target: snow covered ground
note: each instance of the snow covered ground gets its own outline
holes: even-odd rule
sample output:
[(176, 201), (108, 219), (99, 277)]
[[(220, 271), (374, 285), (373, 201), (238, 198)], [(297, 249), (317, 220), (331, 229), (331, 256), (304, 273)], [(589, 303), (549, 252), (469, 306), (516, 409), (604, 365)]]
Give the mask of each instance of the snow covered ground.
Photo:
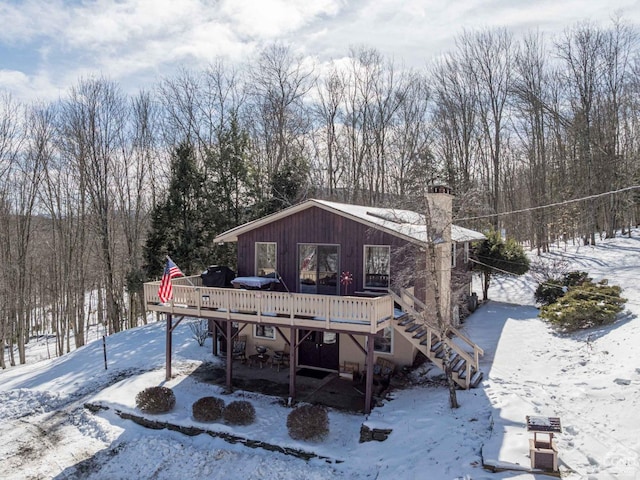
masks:
[[(533, 302), (534, 281), (531, 276), (495, 281), (489, 293), (491, 300), (466, 321), (464, 330), (486, 351), (481, 363), (486, 376), (481, 388), (458, 392), (461, 409), (449, 410), (446, 391), (441, 387), (424, 385), (394, 392), (392, 400), (375, 409), (369, 417), (330, 411), (330, 437), (319, 443), (298, 442), (288, 438), (285, 423), (288, 410), (271, 397), (241, 392), (225, 396), (217, 387), (199, 383), (187, 375), (203, 361), (213, 362), (210, 345), (199, 348), (184, 321), (174, 333), (174, 379), (164, 382), (164, 324), (156, 323), (107, 337), (108, 370), (104, 369), (101, 339), (63, 357), (12, 368), (0, 372), (0, 477), (9, 479), (62, 478), (121, 479), (248, 478), (318, 479), (329, 478), (529, 479), (549, 477), (511, 470), (494, 474), (482, 468), (482, 459), (506, 468), (529, 467), (526, 415), (561, 416), (564, 432), (557, 437), (563, 478), (640, 479), (640, 357), (637, 346), (640, 341), (640, 231), (633, 231), (633, 238), (615, 238), (594, 247), (568, 246), (556, 250), (545, 258), (569, 260), (571, 269), (587, 270), (595, 279), (605, 278), (623, 287), (628, 310), (615, 325), (571, 335), (557, 335), (539, 320)], [(189, 436), (166, 430), (149, 430), (116, 416), (114, 409), (135, 413), (135, 393), (150, 385), (170, 385), (177, 397), (176, 409), (155, 419), (235, 434), (242, 437), (312, 452), (330, 459), (305, 461), (291, 456), (229, 443), (207, 435)], [(218, 394), (228, 402), (239, 397), (253, 402), (257, 412), (257, 422), (244, 428), (194, 422), (189, 408), (197, 398)], [(371, 426), (388, 426), (394, 430), (386, 442), (358, 443), (360, 425), (365, 421)], [(95, 415), (83, 408), (86, 401), (111, 407)], [(43, 358), (44, 343), (30, 347), (30, 358)]]

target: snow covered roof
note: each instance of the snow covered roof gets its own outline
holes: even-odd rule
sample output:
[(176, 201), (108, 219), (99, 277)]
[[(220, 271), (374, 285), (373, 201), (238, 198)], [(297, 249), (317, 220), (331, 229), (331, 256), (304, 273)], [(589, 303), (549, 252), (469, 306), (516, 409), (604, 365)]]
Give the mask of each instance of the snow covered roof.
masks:
[[(318, 207), (353, 220), (404, 238), (412, 242), (424, 243), (428, 240), (424, 215), (413, 211), (400, 209), (372, 207), (332, 202), (324, 200), (311, 199), (265, 217), (239, 226), (225, 232), (215, 238), (214, 242), (236, 242), (239, 235), (312, 207)], [(452, 224), (451, 232), (452, 240), (458, 243), (482, 240), (486, 238), (482, 233)]]

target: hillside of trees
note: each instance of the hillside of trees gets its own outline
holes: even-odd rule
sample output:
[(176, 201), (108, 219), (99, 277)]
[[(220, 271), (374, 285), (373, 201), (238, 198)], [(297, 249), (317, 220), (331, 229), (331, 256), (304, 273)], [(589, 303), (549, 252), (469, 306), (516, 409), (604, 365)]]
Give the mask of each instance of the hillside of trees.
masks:
[(0, 280), (0, 343), (7, 346), (0, 357), (0, 367), (24, 361), (24, 345), (33, 334), (53, 331), (57, 336), (57, 355), (84, 343), (87, 322), (99, 322), (110, 334), (144, 322), (141, 282), (159, 278), (166, 253), (188, 274), (199, 273), (212, 263), (234, 263), (233, 247), (213, 245), (211, 239), (222, 231), (311, 197), (382, 206), (410, 206), (430, 182), (445, 182), (455, 190), (455, 223), (474, 229), (494, 228), (541, 252), (554, 242), (577, 238), (588, 244), (640, 222), (640, 58), (636, 27), (616, 18), (603, 28), (586, 22), (569, 27), (554, 39), (537, 32), (516, 37), (506, 29), (470, 31), (461, 34), (450, 52), (420, 70), (408, 70), (368, 47), (353, 47), (331, 63), (314, 65), (283, 44), (271, 45), (234, 67), (220, 60), (201, 70), (183, 70), (133, 94), (126, 94), (118, 83), (105, 77), (81, 79), (55, 102), (18, 103), (7, 93), (0, 92), (0, 250), (5, 273)]

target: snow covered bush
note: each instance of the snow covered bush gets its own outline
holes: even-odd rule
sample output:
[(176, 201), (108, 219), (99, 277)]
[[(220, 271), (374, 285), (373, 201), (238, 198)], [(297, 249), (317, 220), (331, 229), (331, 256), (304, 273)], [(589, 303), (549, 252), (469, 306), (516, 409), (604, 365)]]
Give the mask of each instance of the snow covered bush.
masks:
[(224, 408), (223, 417), (227, 424), (236, 425), (248, 425), (254, 422), (255, 418), (255, 410), (252, 404), (247, 401), (233, 401)]
[(192, 413), (195, 420), (202, 422), (210, 422), (218, 420), (222, 418), (225, 405), (223, 400), (215, 397), (202, 397), (195, 402), (192, 407)]
[(159, 386), (156, 386), (147, 388), (136, 395), (136, 407), (147, 413), (165, 413), (173, 409), (177, 400), (173, 392), (170, 388)]
[(547, 278), (539, 284), (535, 292), (535, 298), (538, 303), (542, 305), (548, 305), (555, 302), (566, 293), (569, 287), (578, 286), (586, 282), (591, 282), (592, 279), (588, 277), (587, 272), (581, 271), (573, 271), (564, 274), (561, 279), (550, 277)]
[(589, 280), (580, 285), (569, 287), (566, 294), (553, 303), (543, 306), (540, 311), (539, 316), (548, 322), (561, 332), (569, 332), (612, 323), (615, 321), (617, 314), (623, 310), (626, 300), (620, 296), (621, 288), (617, 286), (608, 286), (606, 279), (596, 284)]
[(289, 413), (286, 424), (290, 437), (296, 440), (322, 440), (329, 434), (329, 420), (327, 410), (323, 406), (317, 405), (302, 405)]

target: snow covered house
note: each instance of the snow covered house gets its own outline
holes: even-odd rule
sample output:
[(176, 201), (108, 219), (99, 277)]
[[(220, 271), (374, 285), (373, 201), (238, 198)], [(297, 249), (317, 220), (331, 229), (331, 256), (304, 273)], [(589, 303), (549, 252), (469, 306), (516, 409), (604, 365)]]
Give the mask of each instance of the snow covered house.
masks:
[[(423, 213), (405, 210), (359, 206), (312, 199), (220, 234), (215, 242), (237, 242), (237, 276), (233, 281), (234, 288), (206, 286), (200, 276), (173, 279), (174, 296), (171, 302), (162, 304), (157, 295), (157, 281), (145, 284), (145, 299), (148, 310), (167, 313), (168, 370), (170, 366), (170, 344), (171, 316), (187, 315), (210, 319), (211, 330), (225, 339), (221, 349), (227, 356), (227, 384), (231, 385), (234, 338), (242, 337), (247, 354), (260, 346), (272, 351), (272, 359), (286, 353), (290, 370), (290, 396), (295, 398), (295, 372), (300, 367), (339, 371), (359, 370), (366, 380), (365, 411), (370, 411), (371, 383), (378, 365), (398, 367), (411, 365), (419, 350), (441, 369), (445, 344), (451, 347), (455, 381), (463, 388), (475, 386), (481, 379), (477, 361), (483, 350), (455, 329), (458, 304), (470, 294), (470, 275), (465, 275), (469, 243), (485, 238), (481, 233), (452, 225), (452, 196), (448, 187), (432, 187), (427, 196)], [(458, 280), (456, 288), (452, 288), (452, 271)]]

